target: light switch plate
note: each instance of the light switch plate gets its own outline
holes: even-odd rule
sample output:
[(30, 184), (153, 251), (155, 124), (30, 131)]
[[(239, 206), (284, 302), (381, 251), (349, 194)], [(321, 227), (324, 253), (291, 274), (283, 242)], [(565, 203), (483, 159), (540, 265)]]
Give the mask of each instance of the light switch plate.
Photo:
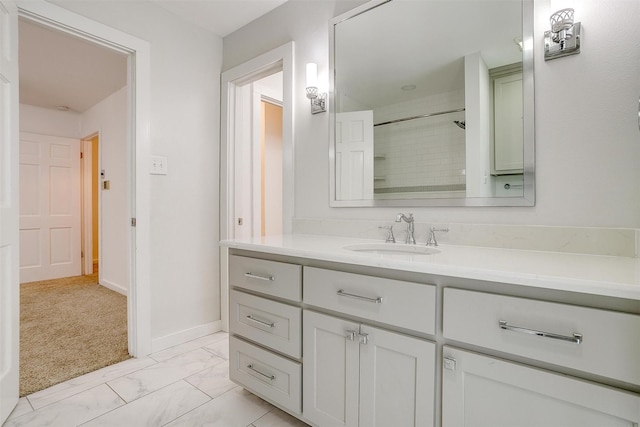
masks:
[(150, 174), (161, 175), (167, 175), (168, 171), (167, 164), (167, 158), (163, 156), (151, 156)]

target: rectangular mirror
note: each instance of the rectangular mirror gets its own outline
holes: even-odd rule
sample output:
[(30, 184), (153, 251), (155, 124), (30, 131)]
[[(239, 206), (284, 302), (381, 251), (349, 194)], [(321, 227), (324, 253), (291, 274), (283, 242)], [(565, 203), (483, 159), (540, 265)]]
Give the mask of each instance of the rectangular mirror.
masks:
[(330, 21), (330, 164), (331, 206), (534, 206), (533, 0), (374, 0)]

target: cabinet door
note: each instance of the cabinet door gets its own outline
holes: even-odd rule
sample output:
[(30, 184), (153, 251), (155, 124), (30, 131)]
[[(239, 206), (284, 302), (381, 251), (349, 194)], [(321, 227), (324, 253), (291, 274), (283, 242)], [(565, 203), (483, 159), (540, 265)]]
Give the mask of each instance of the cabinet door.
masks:
[(358, 426), (358, 367), (359, 361), (358, 324), (330, 316), (304, 310), (303, 315), (303, 413), (305, 418), (322, 427), (343, 426)]
[(494, 114), (494, 128), (495, 132), (494, 145), (494, 165), (496, 173), (512, 173), (521, 172), (523, 168), (523, 118), (522, 95), (522, 76), (520, 73), (495, 79), (494, 84)]
[(397, 427), (408, 426), (434, 426), (435, 351), (435, 347), (433, 343), (368, 326), (362, 324), (360, 339), (360, 425), (384, 427), (391, 426)]
[(528, 427), (551, 426), (576, 427), (601, 427), (636, 426), (640, 421), (640, 395), (634, 394), (530, 367), (452, 348), (445, 346), (443, 352), (443, 427), (496, 427), (509, 426)]

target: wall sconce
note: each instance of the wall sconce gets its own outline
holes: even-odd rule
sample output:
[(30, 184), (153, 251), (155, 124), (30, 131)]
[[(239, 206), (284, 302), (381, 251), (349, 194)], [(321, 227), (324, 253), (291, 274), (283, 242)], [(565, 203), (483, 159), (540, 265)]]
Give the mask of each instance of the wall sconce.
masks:
[(568, 8), (557, 11), (550, 16), (551, 31), (544, 32), (545, 38), (545, 60), (550, 60), (574, 54), (580, 53), (580, 31), (581, 27), (580, 22), (574, 23), (574, 9)]
[(326, 110), (326, 93), (318, 93), (317, 63), (308, 63), (306, 66), (306, 97), (311, 101), (311, 113), (315, 114), (327, 111)]

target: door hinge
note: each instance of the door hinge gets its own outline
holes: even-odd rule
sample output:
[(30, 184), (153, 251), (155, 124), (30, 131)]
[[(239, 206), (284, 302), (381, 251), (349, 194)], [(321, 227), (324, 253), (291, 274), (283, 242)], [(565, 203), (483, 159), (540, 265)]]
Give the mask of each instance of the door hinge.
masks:
[(132, 227), (136, 227), (136, 219), (137, 218), (133, 217), (131, 219), (131, 225)]
[(81, 150), (80, 154), (80, 158), (83, 159), (83, 153)]

